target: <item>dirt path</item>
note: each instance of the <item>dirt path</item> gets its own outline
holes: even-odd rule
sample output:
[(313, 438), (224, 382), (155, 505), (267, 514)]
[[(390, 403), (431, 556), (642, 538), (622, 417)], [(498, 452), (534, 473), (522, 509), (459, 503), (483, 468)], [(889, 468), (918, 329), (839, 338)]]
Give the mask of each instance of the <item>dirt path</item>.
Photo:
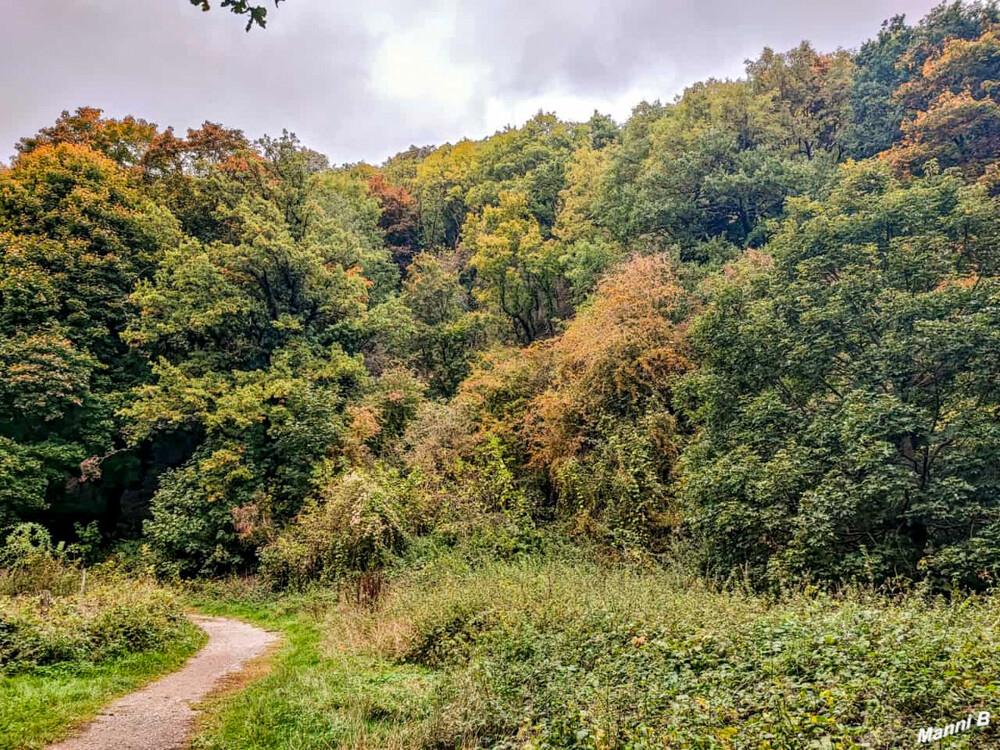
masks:
[(276, 635), (245, 623), (225, 618), (194, 616), (193, 620), (209, 634), (208, 643), (179, 670), (115, 702), (106, 709), (76, 737), (51, 746), (47, 750), (177, 750), (185, 747), (192, 722), (197, 713), (191, 706), (204, 698), (221, 678), (239, 671), (247, 661), (259, 655), (277, 639)]

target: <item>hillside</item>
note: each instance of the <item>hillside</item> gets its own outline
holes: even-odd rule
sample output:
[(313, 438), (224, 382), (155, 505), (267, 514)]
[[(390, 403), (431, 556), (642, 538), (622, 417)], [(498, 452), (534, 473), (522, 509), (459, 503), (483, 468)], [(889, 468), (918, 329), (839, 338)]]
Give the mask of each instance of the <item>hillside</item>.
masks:
[[(20, 141), (10, 167), (0, 167), (0, 543), (0, 668), (9, 680), (89, 658), (72, 629), (114, 600), (86, 601), (85, 568), (111, 588), (140, 578), (154, 603), (137, 603), (138, 631), (170, 633), (172, 655), (194, 648), (177, 600), (285, 629), (290, 641), (271, 677), (211, 711), (198, 747), (245, 747), (353, 747), (897, 747), (917, 732), (986, 709), (996, 692), (992, 587), (1000, 570), (1000, 7), (993, 3), (943, 4), (913, 25), (896, 16), (855, 50), (764, 49), (739, 80), (704, 80), (670, 102), (640, 102), (623, 124), (597, 112), (584, 123), (545, 113), (484, 139), (412, 148), (381, 163), (333, 166), (289, 132), (252, 142), (235, 124), (207, 123), (182, 135), (136, 116), (116, 119), (84, 106)], [(298, 678), (311, 683), (327, 703), (308, 709), (275, 698)], [(348, 659), (377, 705), (353, 707), (338, 659)], [(349, 714), (347, 734), (311, 720), (333, 705)], [(100, 629), (92, 636), (118, 660), (135, 645)], [(953, 747), (988, 747), (992, 730), (955, 737)], [(53, 594), (61, 605), (66, 623), (46, 624)], [(246, 720), (287, 710), (262, 730)]]

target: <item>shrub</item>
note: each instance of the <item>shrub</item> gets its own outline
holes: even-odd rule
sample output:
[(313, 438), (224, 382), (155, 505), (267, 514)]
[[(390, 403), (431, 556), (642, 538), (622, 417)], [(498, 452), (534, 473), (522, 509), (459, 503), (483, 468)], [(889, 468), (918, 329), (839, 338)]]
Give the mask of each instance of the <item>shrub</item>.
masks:
[(77, 585), (78, 572), (67, 560), (67, 550), (62, 543), (54, 544), (48, 531), (41, 525), (34, 523), (21, 523), (12, 528), (0, 549), (0, 595), (26, 594), (44, 591), (57, 594), (68, 592)]
[(278, 584), (300, 586), (310, 580), (334, 580), (371, 573), (382, 569), (394, 554), (402, 550), (406, 543), (400, 494), (406, 490), (402, 481), (394, 472), (376, 469), (372, 471), (356, 470), (332, 480), (322, 492), (319, 499), (307, 505), (294, 521), (270, 544), (261, 551), (261, 570), (266, 577)]
[(60, 597), (50, 595), (6, 597), (0, 598), (0, 672), (14, 673), (35, 667), (65, 662), (98, 662), (132, 653), (157, 649), (174, 640), (183, 637), (191, 627), (184, 616), (180, 600), (174, 595), (150, 582), (110, 578), (93, 583), (86, 592)]
[(211, 575), (240, 566), (246, 559), (245, 550), (241, 544), (234, 523), (231, 503), (221, 499), (209, 500), (202, 486), (197, 462), (190, 462), (184, 466), (168, 471), (161, 476), (159, 489), (152, 499), (152, 518), (145, 522), (144, 529), (153, 549), (158, 555), (161, 572), (185, 575)]
[(589, 303), (551, 346), (553, 378), (546, 390), (532, 400), (527, 422), (532, 465), (545, 470), (554, 485), (560, 516), (576, 520), (578, 528), (594, 530), (617, 546), (645, 546), (670, 517), (668, 485), (683, 437), (674, 414), (673, 389), (679, 378), (691, 368), (684, 321), (694, 309), (694, 299), (682, 288), (668, 258), (661, 256), (637, 256), (603, 280)]

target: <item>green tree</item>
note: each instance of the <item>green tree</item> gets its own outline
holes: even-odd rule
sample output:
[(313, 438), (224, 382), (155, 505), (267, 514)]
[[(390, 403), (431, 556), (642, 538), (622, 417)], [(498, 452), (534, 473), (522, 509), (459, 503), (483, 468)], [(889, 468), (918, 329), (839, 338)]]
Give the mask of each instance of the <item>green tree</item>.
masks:
[[(139, 284), (132, 298), (140, 314), (124, 335), (130, 345), (153, 360), (153, 381), (136, 390), (132, 401), (124, 410), (132, 443), (168, 438), (195, 446), (182, 465), (163, 476), (152, 504), (153, 516), (146, 530), (165, 557), (178, 561), (184, 573), (217, 571), (251, 559), (253, 550), (300, 509), (320, 463), (338, 457), (350, 422), (344, 409), (361, 397), (368, 375), (360, 358), (344, 350), (352, 346), (355, 321), (366, 314), (369, 283), (359, 271), (342, 267), (343, 247), (318, 241), (311, 234), (324, 224), (304, 191), (301, 205), (292, 205), (301, 184), (294, 174), (291, 186), (272, 188), (270, 201), (239, 184), (229, 198), (242, 194), (233, 208), (217, 207), (232, 242), (185, 241), (166, 253), (153, 278)], [(201, 537), (187, 536), (176, 524), (197, 513)]]
[(129, 389), (149, 376), (144, 361), (130, 352), (120, 337), (134, 311), (128, 297), (180, 235), (174, 218), (143, 196), (116, 163), (85, 146), (61, 142), (55, 145), (38, 145), (19, 156), (12, 169), (0, 172), (0, 447), (9, 502), (5, 516), (78, 497), (87, 503), (82, 512), (90, 516), (105, 509), (113, 519), (119, 491), (111, 477), (129, 458), (116, 455), (103, 466), (106, 480), (96, 495), (83, 486), (100, 478), (100, 463), (84, 462), (120, 449), (115, 411)]
[(561, 122), (554, 115), (539, 113), (519, 129), (510, 128), (489, 138), (477, 149), (472, 163), (471, 182), (465, 197), (466, 204), (471, 211), (479, 211), (487, 205), (497, 205), (503, 192), (521, 193), (525, 198), (527, 207), (543, 232), (547, 235), (555, 220), (558, 196), (565, 184), (564, 173), (566, 161), (587, 136), (587, 128)]
[(810, 158), (799, 146), (794, 133), (773, 110), (773, 93), (758, 94), (748, 82), (708, 82), (690, 87), (676, 103), (668, 107), (641, 112), (634, 143), (628, 126), (621, 150), (616, 150), (608, 176), (603, 221), (625, 245), (640, 240), (657, 244), (679, 245), (683, 259), (695, 259), (703, 255), (700, 245), (717, 237), (736, 245), (760, 244), (765, 220), (780, 215), (786, 197), (812, 191), (822, 185), (832, 159)]
[(854, 64), (850, 54), (843, 50), (830, 54), (818, 54), (807, 41), (786, 53), (776, 53), (767, 47), (757, 60), (747, 62), (747, 75), (754, 92), (768, 97), (773, 112), (778, 118), (789, 140), (800, 153), (810, 159), (820, 150), (832, 153), (838, 161), (846, 151), (846, 133), (851, 121), (850, 96)]
[(423, 253), (415, 257), (403, 286), (402, 300), (412, 312), (416, 326), (413, 339), (414, 355), (413, 365), (429, 385), (431, 394), (438, 396), (451, 396), (469, 372), (475, 354), (486, 345), (494, 328), (488, 314), (475, 308), (470, 294), (460, 281), (458, 273), (453, 268), (455, 264), (427, 253)]
[(501, 192), (496, 206), (486, 205), (480, 213), (470, 215), (463, 229), (463, 248), (470, 254), (469, 266), (476, 271), (480, 297), (484, 303), (509, 319), (514, 335), (519, 342), (526, 344), (554, 333), (557, 320), (567, 312), (564, 282), (560, 274), (556, 249), (553, 243), (544, 241), (538, 222), (530, 210), (527, 198), (521, 194)]
[(604, 218), (601, 210), (602, 188), (611, 164), (613, 148), (594, 149), (585, 145), (575, 152), (566, 169), (566, 187), (560, 192), (557, 219), (552, 231), (560, 256), (559, 260), (563, 273), (571, 285), (575, 303), (582, 303), (595, 287), (600, 277), (623, 257), (622, 246), (616, 241), (610, 229), (603, 224)]
[(689, 505), (693, 527), (706, 546), (709, 563), (721, 570), (744, 566), (760, 581), (779, 581), (803, 575), (826, 579), (929, 573), (970, 584), (997, 573), (1000, 551), (993, 543), (998, 530), (997, 471), (990, 457), (1000, 446), (1000, 432), (992, 415), (999, 401), (993, 381), (1000, 359), (995, 302), (998, 295), (996, 241), (1000, 231), (995, 204), (981, 187), (966, 187), (954, 176), (932, 176), (903, 188), (879, 164), (863, 163), (843, 168), (833, 193), (824, 202), (798, 198), (770, 247), (774, 257), (753, 253), (712, 284), (711, 302), (691, 335), (702, 367), (689, 381), (693, 418), (703, 425), (702, 435), (685, 456), (684, 495)]

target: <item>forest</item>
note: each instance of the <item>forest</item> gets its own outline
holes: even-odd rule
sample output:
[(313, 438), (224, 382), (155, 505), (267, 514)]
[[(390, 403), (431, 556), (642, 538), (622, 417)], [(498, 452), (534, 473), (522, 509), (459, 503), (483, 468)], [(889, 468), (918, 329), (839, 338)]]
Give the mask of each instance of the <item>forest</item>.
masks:
[[(58, 716), (38, 719), (39, 705), (70, 705), (61, 664), (97, 671), (172, 642), (147, 674), (162, 673), (197, 646), (182, 608), (239, 616), (285, 632), (286, 644), (263, 679), (213, 704), (193, 748), (888, 748), (914, 742), (919, 728), (994, 707), (1000, 671), (993, 588), (1000, 570), (1000, 9), (995, 2), (952, 2), (913, 23), (897, 15), (855, 50), (764, 49), (738, 80), (703, 80), (669, 102), (640, 102), (624, 124), (598, 113), (579, 123), (545, 112), (484, 139), (410, 148), (380, 164), (333, 165), (289, 132), (252, 141), (234, 124), (209, 122), (185, 132), (83, 105), (21, 140), (0, 178), (0, 718), (11, 732), (0, 748), (40, 747), (66, 730)], [(1000, 747), (992, 728), (950, 738), (953, 747)], [(82, 701), (75, 719), (93, 714), (122, 684)]]

